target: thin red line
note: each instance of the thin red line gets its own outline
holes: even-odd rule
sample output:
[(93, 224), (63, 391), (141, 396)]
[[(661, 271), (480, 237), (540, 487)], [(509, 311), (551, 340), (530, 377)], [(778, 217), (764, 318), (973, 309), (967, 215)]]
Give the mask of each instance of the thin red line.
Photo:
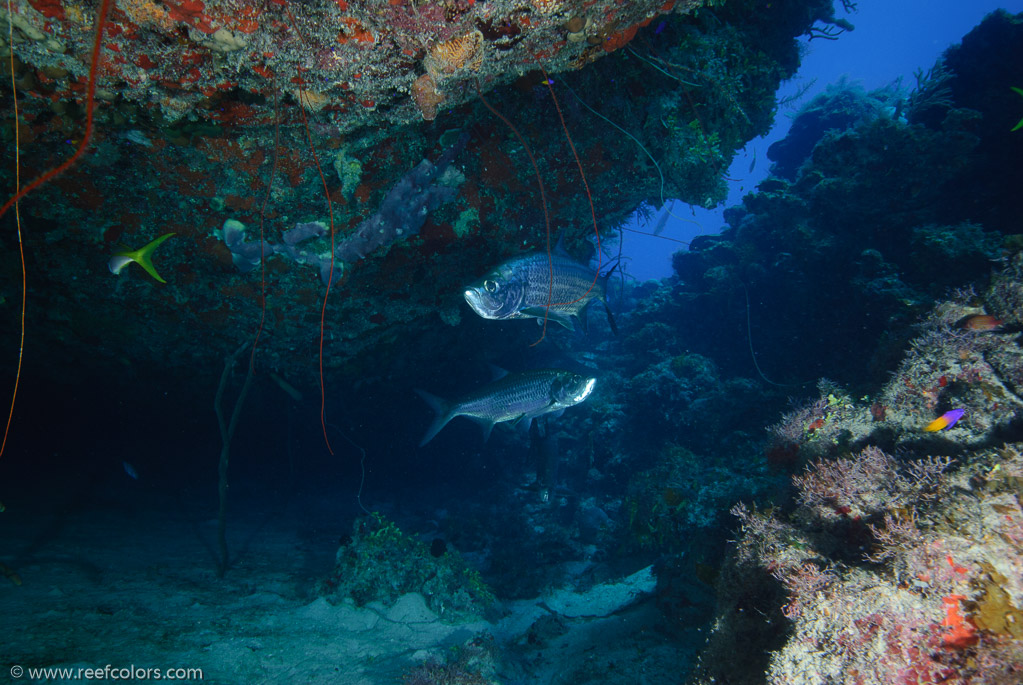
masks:
[(275, 76), (273, 82), (274, 91), (275, 131), (273, 162), (271, 173), (264, 198), (260, 208), (259, 218), (261, 259), (261, 315), (259, 325), (254, 340), (250, 357), (250, 371), (254, 368), (255, 354), (265, 324), (266, 312), (266, 298), (265, 233), (264, 228), (265, 210), (271, 196), (273, 185), (278, 164), (279, 140), (279, 125), (280, 121), (278, 99), (278, 93)]
[(97, 15), (97, 24), (91, 56), (86, 105), (87, 119), (83, 138), (74, 154), (62, 164), (39, 177), (24, 188), (20, 188), (20, 149), (18, 131), (17, 89), (14, 83), (14, 55), (12, 50), (11, 61), (12, 91), (14, 99), (14, 120), (16, 147), (16, 193), (0, 209), (0, 218), (14, 205), (15, 211), (22, 283), (20, 325), (19, 353), (14, 385), (9, 412), (0, 448), (0, 457), (4, 452), (11, 425), (19, 387), (23, 360), (27, 287), (27, 276), (18, 203), (30, 192), (69, 168), (86, 150), (92, 137), (96, 78), (102, 42), (102, 37), (111, 0), (103, 0)]
[(21, 270), (22, 287), (21, 298), (19, 351), (15, 378), (8, 417), (0, 447), (0, 457), (4, 452), (12, 420), (19, 387), (22, 367), (24, 347), (27, 280), (23, 243), (21, 237), (20, 213), (16, 203), (15, 210)]
[(102, 43), (102, 38), (108, 12), (113, 0), (103, 0), (97, 16), (97, 29), (95, 35), (91, 57), (87, 92), (86, 115), (86, 128), (82, 139), (74, 154), (62, 164), (42, 175), (23, 188), (5, 203), (0, 210), (0, 218), (17, 202), (44, 183), (62, 173), (75, 163), (85, 152), (90, 142), (93, 133), (96, 78)]
[[(13, 417), (20, 381), (20, 376), (23, 362), (27, 283), (27, 273), (24, 256), (24, 249), (20, 219), (19, 205), (15, 201), (15, 220), (19, 251), (21, 282), (22, 287), (20, 300), (19, 335), (19, 351), (15, 377), (8, 417), (5, 427), (2, 442), (0, 442), (0, 457), (4, 453)], [(14, 53), (12, 49), (10, 53), (10, 72), (12, 88), (14, 116), (15, 154), (15, 184), (16, 194), (20, 187), (20, 142), (18, 98), (15, 77)], [(13, 25), (10, 25), (11, 44), (13, 44)], [(11, 7), (9, 0), (7, 6), (10, 13)]]
[[(569, 302), (563, 302), (553, 303), (554, 306), (573, 304), (586, 298), (596, 285), (600, 275), (600, 269), (602, 265), (602, 257), (601, 242), (591, 194), (580, 160), (564, 119), (563, 114), (546, 71), (538, 62), (539, 67), (544, 76), (545, 82), (550, 92), (567, 140), (579, 169), (590, 207), (594, 230), (596, 238), (596, 248), (598, 263), (597, 268), (593, 282), (586, 292), (578, 298)], [(548, 307), (553, 305), (548, 303)]]
[(537, 162), (530, 148), (523, 137), (512, 123), (489, 103), (483, 94), (478, 81), (476, 85), (477, 92), (480, 99), (488, 109), (505, 123), (513, 132), (525, 150), (534, 169), (540, 190), (542, 206), (545, 219), (547, 249), (549, 265), (549, 286), (548, 299), (544, 317), (541, 337), (530, 346), (534, 346), (545, 338), (549, 309), (551, 305), (553, 286), (553, 263), (550, 246), (550, 221), (544, 186)]
[(320, 321), (319, 348), (319, 371), (321, 402), (321, 409), (320, 416), (323, 435), (329, 454), (334, 455), (327, 433), (325, 419), (325, 387), (323, 373), (323, 342), (325, 327), (325, 315), (334, 272), (335, 228), (332, 202), (327, 184), (314, 147), (303, 101), (305, 94), (302, 86), (301, 69), (299, 67), (299, 103), (310, 151), (321, 180), (328, 205), (330, 224), (331, 247), (330, 254), (330, 270), (326, 289), (322, 303)]
[[(321, 404), (320, 418), (323, 437), (329, 453), (333, 455), (334, 453), (327, 434), (325, 418), (325, 387), (323, 373), (323, 342), (325, 327), (325, 314), (334, 272), (335, 228), (332, 201), (313, 143), (304, 106), (302, 102), (305, 98), (302, 75), (302, 68), (298, 67), (299, 108), (309, 144), (309, 148), (324, 188), (324, 192), (328, 205), (330, 224), (331, 247), (330, 268), (326, 290), (321, 307), (319, 345), (319, 373)], [(290, 10), (286, 6), (285, 10), (297, 36), (304, 46), (308, 47)]]

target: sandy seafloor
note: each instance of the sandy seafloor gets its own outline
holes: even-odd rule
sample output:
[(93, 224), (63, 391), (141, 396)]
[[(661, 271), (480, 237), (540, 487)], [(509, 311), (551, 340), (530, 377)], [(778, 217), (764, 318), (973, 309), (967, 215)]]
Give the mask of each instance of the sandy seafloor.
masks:
[[(702, 640), (695, 628), (689, 641), (667, 636), (652, 596), (654, 580), (648, 568), (631, 577), (579, 592), (567, 587), (534, 599), (499, 603), (486, 619), (450, 624), (432, 612), (418, 594), (405, 595), (393, 606), (331, 605), (315, 593), (315, 582), (331, 570), (340, 537), (350, 529), (352, 512), (329, 497), (294, 494), (285, 498), (237, 487), (232, 490), (229, 531), (234, 560), (224, 579), (217, 578), (215, 561), (215, 493), (163, 495), (138, 482), (99, 494), (86, 485), (67, 487), (63, 495), (6, 497), (7, 511), (0, 515), (0, 561), (17, 572), (21, 586), (0, 576), (0, 663), (5, 681), (16, 665), (27, 670), (16, 682), (64, 682), (29, 677), (29, 668), (201, 668), (203, 683), (401, 683), (404, 672), (429, 659), (443, 662), (450, 649), (485, 631), (493, 635), (500, 654), (494, 680), (503, 683), (676, 683)], [(569, 631), (540, 645), (530, 644), (526, 633), (535, 620), (551, 613), (561, 617)], [(41, 502), (64, 502), (58, 508)]]

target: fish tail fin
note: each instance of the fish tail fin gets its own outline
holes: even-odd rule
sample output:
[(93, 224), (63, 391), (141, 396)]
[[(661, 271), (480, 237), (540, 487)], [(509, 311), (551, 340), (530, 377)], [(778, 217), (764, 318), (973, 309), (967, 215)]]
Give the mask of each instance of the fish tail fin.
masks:
[(162, 283), (167, 283), (158, 273), (152, 263), (151, 258), (153, 253), (159, 245), (167, 239), (175, 234), (172, 232), (163, 235), (139, 249), (132, 255), (135, 261), (155, 279)]
[(618, 335), (618, 329), (611, 309), (607, 299), (607, 284), (613, 272), (619, 268), (620, 264), (620, 258), (611, 267), (608, 271), (598, 277), (598, 281), (601, 287), (600, 292), (600, 298), (604, 306), (605, 310), (612, 333), (616, 336)]
[(449, 403), (441, 398), (425, 391), (416, 388), (415, 392), (432, 408), (436, 415), (433, 421), (427, 430), (419, 444), (422, 447), (434, 438), (455, 415)]

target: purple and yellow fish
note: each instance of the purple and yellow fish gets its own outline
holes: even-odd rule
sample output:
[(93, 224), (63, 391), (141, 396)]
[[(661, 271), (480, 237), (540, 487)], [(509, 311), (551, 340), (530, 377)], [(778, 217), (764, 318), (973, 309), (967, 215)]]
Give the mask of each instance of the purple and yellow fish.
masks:
[(965, 409), (953, 409), (945, 413), (925, 426), (923, 430), (927, 432), (935, 432), (952, 428), (965, 413)]

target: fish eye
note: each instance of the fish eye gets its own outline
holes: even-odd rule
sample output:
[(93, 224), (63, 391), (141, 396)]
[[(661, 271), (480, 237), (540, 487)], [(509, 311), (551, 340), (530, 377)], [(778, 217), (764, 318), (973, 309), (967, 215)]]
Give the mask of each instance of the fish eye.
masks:
[(492, 280), (488, 279), (483, 282), (484, 289), (488, 292), (493, 293), (498, 290), (498, 283)]

